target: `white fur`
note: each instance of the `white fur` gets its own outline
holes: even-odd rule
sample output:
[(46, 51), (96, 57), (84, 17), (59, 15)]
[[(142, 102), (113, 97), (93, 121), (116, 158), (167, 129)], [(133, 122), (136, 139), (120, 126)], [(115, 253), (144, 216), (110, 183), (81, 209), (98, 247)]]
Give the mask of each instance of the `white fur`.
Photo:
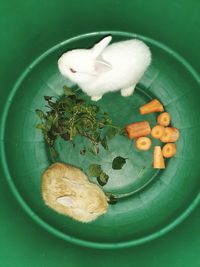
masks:
[[(121, 96), (130, 96), (134, 91), (136, 85), (139, 81), (147, 68), (151, 62), (151, 53), (147, 45), (145, 45), (142, 41), (135, 39), (118, 42), (108, 45), (113, 37), (108, 36), (104, 38), (90, 49), (74, 49), (63, 54), (58, 61), (58, 66), (61, 73), (72, 81), (78, 84), (81, 89), (95, 101), (98, 101), (105, 93), (113, 91), (121, 90)], [(70, 69), (77, 71), (74, 74)]]

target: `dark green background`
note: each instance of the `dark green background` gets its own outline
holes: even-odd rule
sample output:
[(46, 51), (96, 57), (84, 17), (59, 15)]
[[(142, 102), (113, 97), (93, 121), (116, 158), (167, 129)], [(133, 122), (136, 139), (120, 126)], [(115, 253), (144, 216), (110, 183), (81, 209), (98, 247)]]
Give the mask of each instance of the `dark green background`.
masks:
[[(164, 43), (179, 53), (199, 72), (200, 66), (200, 19), (199, 15), (200, 5), (199, 0), (141, 1), (127, 0), (79, 1), (75, 0), (71, 2), (67, 0), (63, 1), (10, 1), (0, 0), (0, 7), (0, 117), (11, 88), (24, 69), (38, 56), (49, 48), (66, 39), (82, 33), (107, 30), (127, 31), (144, 35)], [(120, 266), (163, 267), (168, 266), (193, 267), (200, 266), (200, 208), (196, 209), (190, 217), (173, 231), (159, 239), (146, 244), (128, 249), (108, 251), (89, 249), (72, 245), (55, 237), (48, 233), (34, 222), (30, 218), (21, 208), (11, 193), (4, 176), (1, 170), (0, 191), (0, 266), (4, 267), (11, 266), (29, 267), (74, 266)]]

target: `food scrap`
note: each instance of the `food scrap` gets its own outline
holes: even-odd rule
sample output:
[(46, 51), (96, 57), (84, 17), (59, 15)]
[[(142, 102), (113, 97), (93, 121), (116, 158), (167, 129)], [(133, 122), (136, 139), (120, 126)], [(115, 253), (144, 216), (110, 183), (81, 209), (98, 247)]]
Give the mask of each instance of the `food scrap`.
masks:
[(157, 121), (159, 125), (163, 126), (167, 127), (165, 126), (169, 126), (171, 119), (170, 114), (168, 112), (164, 112), (162, 113), (157, 117)]
[(127, 125), (126, 128), (127, 133), (129, 138), (132, 139), (138, 138), (139, 137), (143, 137), (149, 135), (151, 131), (150, 125), (148, 121), (141, 121), (143, 122), (138, 122), (130, 124)]
[(140, 150), (149, 150), (151, 148), (152, 142), (150, 138), (146, 137), (140, 137), (136, 140), (135, 145), (136, 143), (136, 148)]
[(151, 133), (152, 137), (156, 139), (160, 139), (163, 135), (165, 130), (163, 126), (159, 125), (157, 125), (153, 127)]
[(149, 114), (155, 112), (160, 112), (164, 111), (164, 108), (160, 101), (156, 99), (153, 99), (153, 100), (146, 104), (140, 107), (140, 114), (144, 115), (145, 114)]
[(151, 138), (146, 136), (151, 135), (152, 138), (160, 140), (163, 143), (167, 143), (163, 147), (159, 146), (154, 146), (153, 161), (153, 168), (158, 169), (165, 169), (165, 162), (164, 158), (169, 158), (173, 157), (176, 153), (176, 144), (174, 144), (179, 138), (180, 134), (178, 129), (174, 127), (170, 126), (171, 118), (170, 114), (168, 112), (164, 111), (164, 107), (160, 101), (154, 98), (153, 100), (146, 104), (145, 104), (139, 108), (140, 114), (144, 115), (145, 114), (149, 114), (155, 112), (161, 112), (156, 119), (158, 124), (151, 128), (148, 121), (142, 121), (129, 124), (126, 127), (126, 131), (129, 139), (136, 139), (135, 144), (136, 148), (140, 150), (146, 151), (150, 149), (152, 145)]
[(180, 134), (179, 133), (178, 129), (174, 127), (168, 127), (164, 128), (164, 133), (162, 137), (160, 138), (161, 142), (166, 143), (172, 142), (176, 142), (178, 139)]
[(169, 158), (173, 157), (176, 153), (176, 144), (172, 143), (168, 143), (164, 145), (162, 149), (162, 153), (165, 158)]
[(154, 149), (154, 155), (153, 168), (158, 169), (164, 169), (165, 167), (165, 163), (162, 152), (161, 147), (162, 146), (155, 146)]

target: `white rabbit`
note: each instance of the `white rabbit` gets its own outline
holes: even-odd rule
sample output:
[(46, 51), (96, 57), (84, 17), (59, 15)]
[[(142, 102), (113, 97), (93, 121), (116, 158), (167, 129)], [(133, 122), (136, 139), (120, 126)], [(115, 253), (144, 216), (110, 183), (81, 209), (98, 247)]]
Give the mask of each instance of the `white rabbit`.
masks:
[(151, 62), (151, 53), (149, 48), (142, 41), (135, 39), (117, 42), (108, 46), (113, 36), (108, 36), (104, 38), (90, 49), (74, 49), (63, 54), (58, 61), (58, 67), (61, 73), (72, 81), (79, 85), (80, 88), (95, 101), (97, 101), (102, 98), (103, 94), (113, 91), (121, 90), (121, 96), (130, 96), (134, 91), (136, 85), (139, 81), (147, 68)]

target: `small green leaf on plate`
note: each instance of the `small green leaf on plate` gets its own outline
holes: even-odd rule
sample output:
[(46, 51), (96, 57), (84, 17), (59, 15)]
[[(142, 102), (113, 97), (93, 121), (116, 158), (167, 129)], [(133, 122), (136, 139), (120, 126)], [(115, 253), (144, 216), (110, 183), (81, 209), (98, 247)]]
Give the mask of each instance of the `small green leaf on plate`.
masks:
[(117, 128), (111, 127), (110, 127), (107, 132), (106, 135), (108, 139), (111, 139), (117, 134), (119, 130)]
[(124, 158), (120, 156), (119, 156), (115, 158), (114, 158), (112, 163), (112, 167), (114, 170), (118, 170), (122, 169), (122, 168), (126, 162), (127, 158)]
[(57, 151), (56, 151), (54, 147), (50, 147), (50, 152), (51, 158), (53, 162), (56, 162), (59, 155)]
[(101, 165), (97, 164), (92, 164), (89, 166), (88, 173), (89, 171), (89, 176), (98, 177), (100, 176), (102, 172)]
[(47, 101), (49, 101), (53, 98), (50, 96), (44, 96), (44, 99)]
[(98, 156), (99, 150), (98, 144), (92, 144), (91, 148), (90, 146), (88, 150), (88, 151), (92, 153), (92, 154), (96, 156), (97, 154)]
[(67, 96), (71, 96), (76, 94), (71, 90), (71, 89), (66, 86), (63, 86), (63, 90), (65, 95)]
[(35, 111), (38, 116), (41, 120), (45, 118), (45, 115), (43, 111), (39, 109), (36, 109)]
[(37, 124), (36, 127), (37, 129), (44, 130), (45, 129), (45, 125), (41, 123), (39, 124)]
[(97, 180), (100, 185), (103, 186), (106, 184), (107, 184), (109, 177), (106, 173), (102, 171), (99, 177), (97, 177)]
[(107, 138), (105, 137), (100, 141), (102, 146), (103, 146), (105, 150), (108, 150)]

